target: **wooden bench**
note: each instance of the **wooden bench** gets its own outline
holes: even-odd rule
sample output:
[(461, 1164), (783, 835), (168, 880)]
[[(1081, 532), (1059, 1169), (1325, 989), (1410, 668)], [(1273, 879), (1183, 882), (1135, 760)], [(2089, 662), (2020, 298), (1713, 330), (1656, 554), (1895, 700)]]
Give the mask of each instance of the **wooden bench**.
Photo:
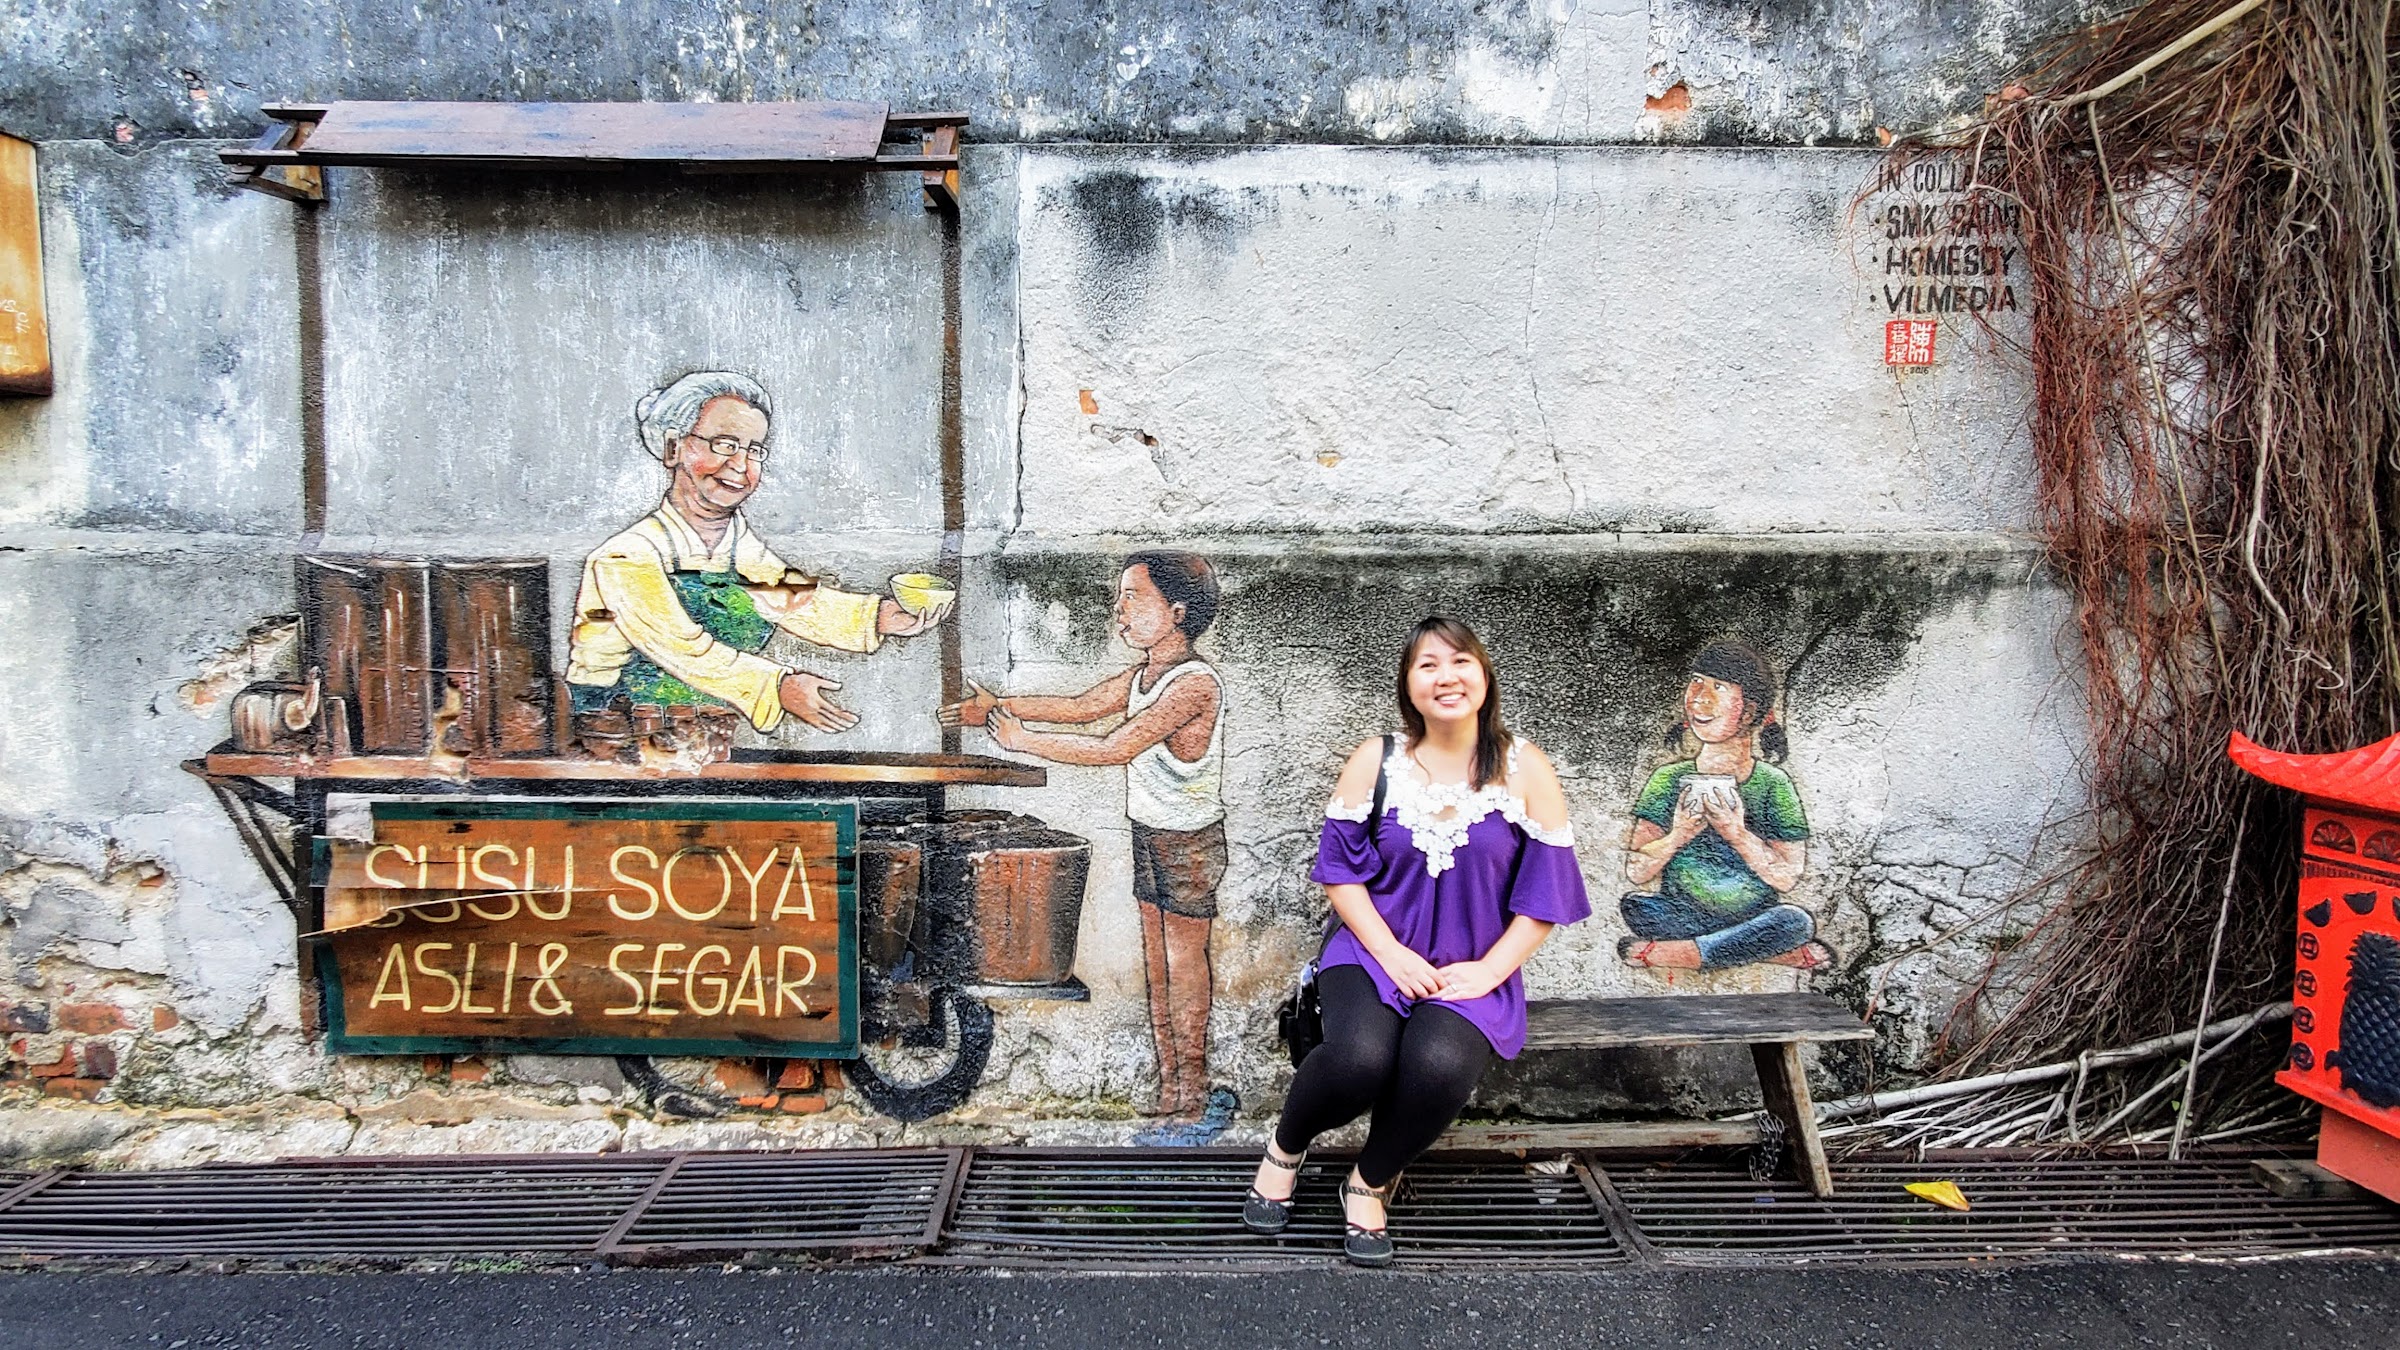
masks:
[[(1804, 1044), (1871, 1040), (1875, 1033), (1850, 1010), (1819, 993), (1784, 993), (1532, 1001), (1528, 1010), (1528, 1050), (1590, 1050), (1744, 1044), (1751, 1049), (1766, 1109), (1782, 1122), (1797, 1177), (1819, 1196), (1830, 1195), (1833, 1188), (1799, 1051)], [(1673, 1121), (1457, 1126), (1443, 1137), (1446, 1147), (1513, 1151), (1539, 1148), (1678, 1147), (1756, 1143), (1761, 1131), (1753, 1122)]]

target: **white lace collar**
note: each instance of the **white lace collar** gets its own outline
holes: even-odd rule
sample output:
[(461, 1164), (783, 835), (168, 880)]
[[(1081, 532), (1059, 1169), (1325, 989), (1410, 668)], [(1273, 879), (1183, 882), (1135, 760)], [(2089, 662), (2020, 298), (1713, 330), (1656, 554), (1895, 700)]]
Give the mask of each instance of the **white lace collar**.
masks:
[[(1434, 783), (1425, 778), (1408, 752), (1404, 738), (1394, 737), (1392, 751), (1382, 767), (1386, 781), (1386, 809), (1395, 814), (1424, 857), (1429, 875), (1437, 877), (1452, 867), (1456, 850), (1463, 844), (1471, 827), (1497, 811), (1535, 842), (1556, 847), (1573, 847), (1571, 825), (1550, 830), (1534, 820), (1524, 801), (1504, 783), (1489, 783), (1475, 790), (1462, 783)], [(1327, 818), (1366, 823), (1372, 803), (1344, 804), (1337, 796), (1326, 808)], [(1519, 758), (1515, 742), (1508, 752), (1507, 781), (1515, 781)]]

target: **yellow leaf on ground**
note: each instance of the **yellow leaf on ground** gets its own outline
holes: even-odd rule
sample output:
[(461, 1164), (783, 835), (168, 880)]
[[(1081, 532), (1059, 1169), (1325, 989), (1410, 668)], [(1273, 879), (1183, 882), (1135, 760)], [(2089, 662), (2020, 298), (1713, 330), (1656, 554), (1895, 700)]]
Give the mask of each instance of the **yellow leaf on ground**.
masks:
[(1953, 1181), (1940, 1181), (1907, 1183), (1904, 1188), (1908, 1192), (1938, 1205), (1961, 1212), (1970, 1210), (1970, 1204), (1960, 1189)]

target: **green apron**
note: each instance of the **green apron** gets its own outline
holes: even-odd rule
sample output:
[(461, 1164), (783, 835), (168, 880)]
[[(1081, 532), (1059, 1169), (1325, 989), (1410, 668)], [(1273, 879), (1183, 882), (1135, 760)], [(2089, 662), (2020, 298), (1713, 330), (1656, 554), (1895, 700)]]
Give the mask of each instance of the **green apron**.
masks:
[[(730, 569), (722, 572), (670, 572), (669, 579), (686, 614), (710, 637), (748, 653), (760, 652), (774, 628), (757, 610), (738, 573)], [(576, 711), (598, 711), (623, 698), (638, 705), (733, 707), (727, 701), (702, 692), (668, 673), (638, 648), (632, 652), (614, 686), (577, 686), (573, 692)]]

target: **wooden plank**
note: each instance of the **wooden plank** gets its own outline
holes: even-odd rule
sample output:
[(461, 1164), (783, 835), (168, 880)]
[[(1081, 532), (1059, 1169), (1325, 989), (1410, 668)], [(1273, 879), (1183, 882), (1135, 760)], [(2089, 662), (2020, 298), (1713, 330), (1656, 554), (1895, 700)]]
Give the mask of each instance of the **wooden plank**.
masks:
[(961, 132), (956, 125), (943, 125), (933, 129), (925, 137), (924, 152), (927, 157), (949, 161), (946, 167), (925, 171), (922, 181), (922, 189), (926, 205), (930, 208), (955, 212), (959, 208), (960, 190), (960, 173), (957, 163)]
[(1044, 786), (1047, 769), (986, 756), (921, 754), (791, 754), (764, 751), (692, 770), (583, 759), (530, 758), (526, 759), (469, 758), (455, 768), (414, 756), (352, 756), (330, 759), (290, 755), (242, 753), (220, 748), (201, 761), (205, 774), (312, 780), (457, 783), (474, 780), (655, 783), (740, 783)]
[(2311, 1161), (2296, 1159), (2254, 1159), (2250, 1165), (2252, 1178), (2271, 1193), (2286, 1199), (2352, 1199), (2359, 1194), (2360, 1188)]
[(1718, 1043), (1823, 1042), (1873, 1039), (1874, 1032), (1846, 1007), (1823, 995), (1807, 993), (1671, 996), (1577, 1000), (1534, 1000), (1528, 1007), (1528, 1049), (1589, 1049), (1688, 1046)]
[(298, 159), (311, 164), (385, 164), (432, 160), (530, 165), (711, 164), (790, 164), (874, 161), (884, 136), (888, 104), (873, 102), (682, 103), (509, 103), (343, 101), (327, 107)]
[(36, 150), (30, 142), (0, 134), (0, 394), (44, 396), (52, 392), (53, 374), (48, 340), (39, 213)]
[(1438, 1140), (1439, 1148), (1512, 1152), (1543, 1150), (1665, 1149), (1756, 1144), (1760, 1136), (1759, 1126), (1750, 1121), (1661, 1120), (1645, 1121), (1539, 1123), (1495, 1125), (1455, 1125)]
[(1798, 1043), (1787, 1042), (1780, 1044), (1753, 1044), (1751, 1048), (1760, 1078), (1765, 1107), (1782, 1121), (1796, 1177), (1818, 1197), (1831, 1196), (1833, 1187)]
[(639, 1197), (632, 1203), (595, 1245), (592, 1254), (604, 1257), (618, 1251), (625, 1236), (671, 1182), (691, 1155), (687, 1152), (679, 1152), (672, 1156), (658, 1175)]
[(1652, 1264), (1658, 1260), (1658, 1253), (1604, 1170), (1586, 1159), (1576, 1159), (1574, 1170), (1621, 1248), (1639, 1264)]
[(969, 114), (956, 111), (936, 111), (914, 112), (893, 111), (887, 114), (887, 129), (916, 129), (943, 126), (964, 127), (970, 124)]
[(602, 1053), (731, 1053), (842, 1057), (855, 1053), (857, 1022), (855, 808), (846, 803), (496, 803), (465, 800), (379, 806), (373, 843), (321, 840), (328, 915), (351, 914), (379, 898), (398, 905), (371, 926), (331, 935), (320, 949), (319, 968), (327, 973), (329, 1042), (336, 1053), (415, 1053), (494, 1043)]
[(72, 1173), (72, 1169), (58, 1168), (40, 1174), (5, 1192), (0, 1192), (0, 1211), (4, 1211), (24, 1200), (44, 1191), (57, 1184)]
[(295, 201), (324, 201), (322, 169), (289, 161), (291, 149), (304, 142), (314, 123), (306, 122), (271, 121), (256, 139), (245, 149), (220, 153), (220, 160), (235, 166), (231, 179), (234, 185)]

